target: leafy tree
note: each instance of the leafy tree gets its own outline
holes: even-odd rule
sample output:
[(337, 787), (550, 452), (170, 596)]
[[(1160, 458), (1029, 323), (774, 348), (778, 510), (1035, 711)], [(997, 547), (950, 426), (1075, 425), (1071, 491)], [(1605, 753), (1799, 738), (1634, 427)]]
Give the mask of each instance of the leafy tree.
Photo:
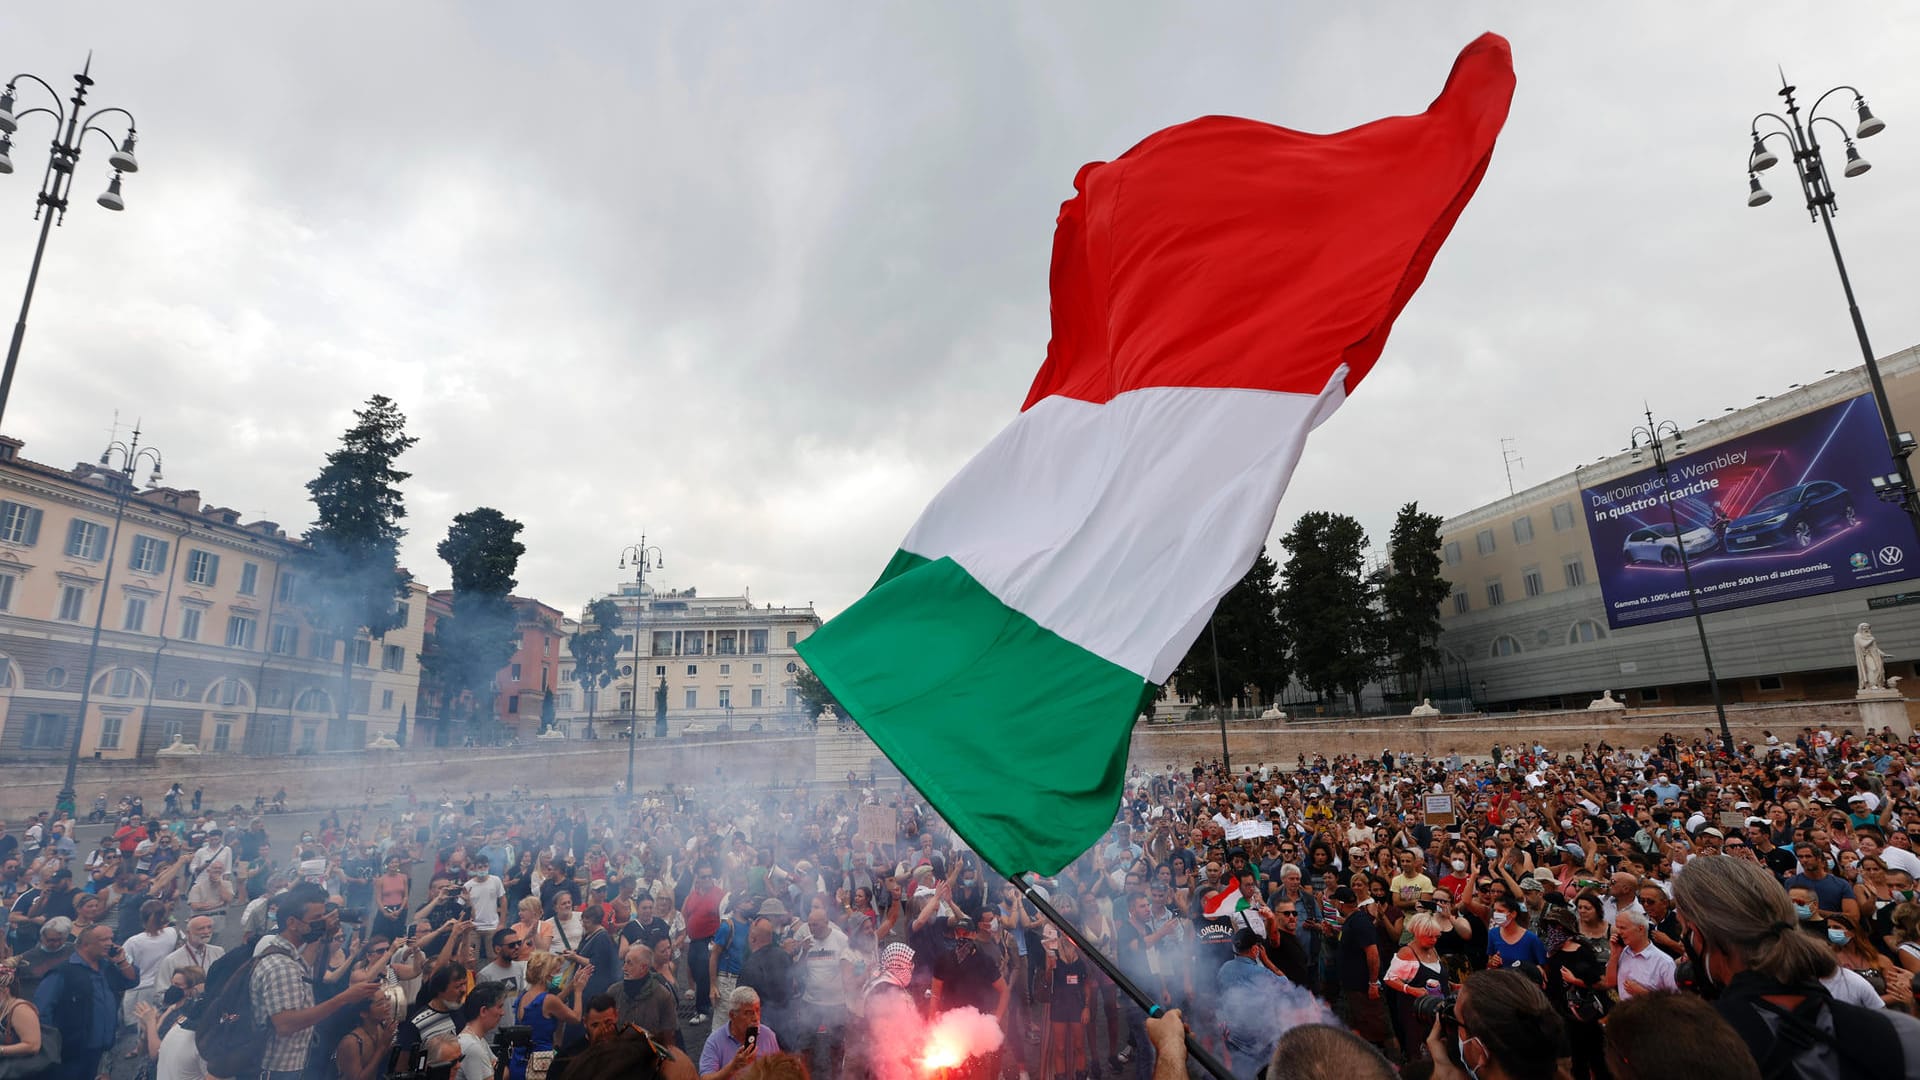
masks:
[(1441, 516), (1420, 511), (1417, 503), (1408, 503), (1400, 509), (1393, 525), (1389, 545), (1389, 562), (1377, 581), (1382, 651), (1403, 692), (1419, 696), (1424, 688), (1418, 684), (1424, 672), (1439, 661), (1440, 606), (1450, 594), (1451, 586), (1441, 573)]
[(458, 515), (436, 551), (452, 570), (451, 613), (439, 618), (420, 658), (424, 673), (444, 691), (443, 728), (453, 703), (464, 701), (469, 723), (484, 707), (490, 717), (495, 693), (494, 678), (517, 649), (517, 618), (508, 597), (517, 583), (513, 575), (525, 547), (515, 538), (524, 526), (493, 509), (483, 507)]
[(1358, 521), (1345, 515), (1318, 511), (1304, 514), (1281, 541), (1288, 555), (1277, 597), (1280, 621), (1292, 649), (1293, 669), (1300, 681), (1326, 699), (1342, 693), (1355, 697), (1374, 672), (1377, 615), (1372, 608), (1364, 573), (1364, 549), (1368, 538)]
[(398, 523), (407, 514), (398, 485), (411, 475), (393, 468), (395, 460), (418, 440), (404, 433), (405, 419), (392, 400), (376, 394), (355, 415), (355, 423), (343, 434), (340, 447), (328, 454), (320, 474), (306, 485), (318, 514), (303, 538), (308, 546), (299, 563), (306, 579), (297, 593), (314, 627), (343, 643), (336, 719), (326, 744), (340, 749), (350, 742), (349, 716), (356, 634), (363, 630), (376, 641), (401, 624), (397, 602), (406, 596), (412, 576), (398, 565), (398, 548), (405, 531)]
[(603, 598), (589, 605), (585, 613), (585, 625), (569, 641), (569, 649), (574, 662), (573, 677), (583, 688), (588, 707), (587, 738), (594, 738), (593, 722), (598, 693), (610, 685), (615, 677), (620, 642), (616, 631), (622, 620), (617, 606), (611, 599)]
[(816, 722), (823, 711), (831, 705), (841, 716), (850, 716), (821, 680), (807, 667), (801, 665), (795, 676), (801, 702), (809, 719)]
[[(1256, 690), (1263, 701), (1273, 701), (1288, 680), (1286, 637), (1276, 610), (1276, 565), (1264, 548), (1242, 579), (1225, 594), (1214, 612), (1211, 629), (1203, 629), (1173, 674), (1178, 688), (1208, 706), (1229, 705), (1246, 698), (1249, 690)], [(1215, 669), (1215, 638), (1218, 643), (1218, 673)]]
[(554, 727), (556, 720), (555, 694), (549, 686), (544, 692), (543, 697), (540, 716), (540, 732), (544, 733)]

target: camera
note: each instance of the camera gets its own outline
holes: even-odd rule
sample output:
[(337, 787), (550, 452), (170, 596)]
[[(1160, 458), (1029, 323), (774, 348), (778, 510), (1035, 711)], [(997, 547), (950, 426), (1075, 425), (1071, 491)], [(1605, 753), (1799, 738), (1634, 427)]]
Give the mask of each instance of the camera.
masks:
[(1452, 992), (1442, 995), (1428, 995), (1420, 998), (1414, 1002), (1413, 1010), (1416, 1017), (1424, 1021), (1439, 1019), (1445, 1031), (1450, 1035), (1457, 1034), (1459, 1024), (1455, 1009), (1458, 996)]
[(365, 922), (367, 913), (365, 909), (355, 908), (346, 908), (335, 904), (329, 903), (326, 907), (327, 914), (336, 916), (339, 924), (346, 925), (359, 925)]
[(532, 1028), (527, 1025), (500, 1025), (494, 1029), (492, 1045), (496, 1055), (506, 1055), (514, 1049), (530, 1050), (532, 1043)]

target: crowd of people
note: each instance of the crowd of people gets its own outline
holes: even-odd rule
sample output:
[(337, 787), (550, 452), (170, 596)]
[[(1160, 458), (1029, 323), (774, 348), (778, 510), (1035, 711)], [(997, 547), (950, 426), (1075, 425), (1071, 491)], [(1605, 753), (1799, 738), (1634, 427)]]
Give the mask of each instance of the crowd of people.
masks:
[[(766, 790), (668, 788), (633, 798), (405, 797), (327, 814), (281, 854), (261, 817), (222, 821), (170, 797), (157, 818), (128, 817), (83, 853), (68, 820), (34, 819), (20, 838), (0, 826), (0, 898), (10, 913), (0, 980), (0, 1076), (95, 1080), (125, 1058), (155, 1080), (240, 1076), (580, 1080), (605, 1075), (1055, 1078), (1187, 1076), (1187, 1037), (1239, 1077), (1267, 1076), (1700, 1077), (1920, 1075), (1920, 1031), (1911, 979), (1920, 966), (1913, 747), (1891, 734), (1811, 731), (1735, 746), (1669, 737), (1642, 748), (1501, 746), (1470, 756), (1299, 757), (1295, 762), (1134, 769), (1112, 831), (1055, 876), (1028, 878), (1033, 897), (984, 866), (911, 790), (839, 785)], [(935, 1062), (931, 1024), (968, 1011), (990, 1032)], [(1144, 1009), (1103, 967), (1109, 959), (1152, 1006)]]

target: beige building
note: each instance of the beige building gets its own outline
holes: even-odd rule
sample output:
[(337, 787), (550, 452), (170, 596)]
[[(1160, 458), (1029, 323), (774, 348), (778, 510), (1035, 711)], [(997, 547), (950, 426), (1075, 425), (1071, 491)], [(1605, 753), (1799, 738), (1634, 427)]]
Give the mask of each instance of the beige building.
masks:
[[(796, 722), (804, 716), (795, 678), (803, 663), (794, 647), (822, 624), (813, 607), (756, 606), (749, 596), (701, 596), (693, 588), (657, 591), (651, 585), (631, 581), (609, 596), (621, 610), (621, 645), (614, 682), (599, 693), (593, 709), (597, 726), (604, 721), (624, 725), (637, 715), (643, 737), (652, 733), (657, 689), (665, 682), (669, 733), (718, 729), (723, 724), (739, 730)], [(574, 678), (570, 652), (562, 654), (557, 713), (576, 737), (584, 735), (587, 700)], [(579, 631), (579, 624), (569, 619), (566, 636)]]
[[(1698, 705), (1710, 700), (1699, 636), (1691, 617), (1609, 630), (1581, 490), (1612, 484), (1650, 465), (1619, 452), (1501, 500), (1456, 515), (1442, 524), (1442, 571), (1454, 588), (1441, 610), (1443, 668), (1435, 682), (1452, 699), (1499, 707), (1581, 707), (1607, 689), (1630, 706)], [(1890, 658), (1888, 671), (1920, 686), (1920, 606), (1907, 601), (1914, 584), (1895, 582), (1705, 614), (1704, 620), (1724, 698), (1730, 703), (1852, 696), (1854, 677), (1850, 637), (1857, 623), (1869, 620)], [(1853, 368), (1685, 430), (1687, 462), (1711, 457), (1716, 444), (1866, 393), (1870, 389), (1864, 368)], [(1920, 430), (1920, 347), (1879, 361), (1896, 422), (1902, 430)], [(1635, 418), (1622, 417), (1623, 434)]]
[[(276, 753), (355, 748), (397, 727), (416, 694), (424, 589), (416, 586), (408, 624), (380, 641), (356, 640), (349, 725), (339, 728), (334, 701), (340, 689), (340, 643), (315, 633), (299, 604), (301, 578), (289, 568), (302, 546), (272, 521), (242, 522), (239, 512), (202, 503), (199, 492), (158, 486), (127, 494), (116, 531), (118, 473), (83, 463), (67, 471), (20, 457), (21, 441), (0, 436), (0, 761), (64, 757), (78, 726), (82, 756), (113, 760), (148, 756), (178, 739), (207, 753)], [(86, 663), (97, 617), (101, 633), (89, 688)]]

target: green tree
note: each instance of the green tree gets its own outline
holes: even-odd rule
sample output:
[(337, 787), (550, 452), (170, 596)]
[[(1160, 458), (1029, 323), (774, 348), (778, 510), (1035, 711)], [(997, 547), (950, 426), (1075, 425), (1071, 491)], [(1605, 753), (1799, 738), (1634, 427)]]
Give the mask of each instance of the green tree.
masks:
[(587, 738), (594, 738), (593, 722), (598, 693), (610, 685), (615, 678), (620, 641), (616, 631), (622, 622), (618, 607), (611, 599), (603, 598), (588, 605), (582, 629), (569, 640), (569, 649), (574, 662), (573, 677), (583, 688), (588, 708)]
[[(491, 718), (495, 693), (495, 677), (517, 649), (517, 618), (508, 598), (517, 583), (513, 575), (525, 547), (515, 538), (524, 526), (491, 508), (480, 508), (458, 515), (436, 550), (452, 571), (451, 614), (440, 617), (420, 657), (423, 671), (443, 691), (442, 734), (454, 703), (463, 703), (469, 724), (483, 711)], [(492, 735), (491, 726), (480, 737)]]
[(556, 720), (556, 712), (555, 697), (553, 689), (549, 687), (544, 691), (540, 716), (540, 730), (543, 734), (554, 727)]
[(1318, 511), (1304, 514), (1280, 542), (1288, 554), (1277, 596), (1280, 623), (1291, 646), (1293, 670), (1301, 683), (1328, 699), (1342, 693), (1354, 697), (1374, 673), (1377, 615), (1371, 606), (1364, 570), (1365, 533), (1358, 521), (1345, 515)]
[[(1257, 691), (1263, 701), (1273, 702), (1287, 681), (1288, 667), (1285, 632), (1277, 613), (1276, 565), (1264, 548), (1244, 576), (1222, 598), (1213, 615), (1211, 628), (1204, 628), (1174, 672), (1176, 687), (1208, 706), (1227, 706), (1246, 699), (1250, 690)], [(1215, 639), (1218, 643), (1218, 673), (1215, 668)]]
[(816, 722), (822, 712), (831, 705), (841, 716), (850, 716), (820, 679), (807, 667), (801, 666), (796, 673), (795, 678), (800, 698), (808, 719)]
[(1423, 675), (1439, 660), (1440, 606), (1449, 595), (1452, 587), (1442, 574), (1440, 516), (1421, 511), (1415, 501), (1400, 508), (1393, 525), (1389, 543), (1389, 561), (1377, 580), (1381, 650), (1401, 692), (1417, 698), (1424, 694)]
[(406, 531), (398, 524), (407, 514), (398, 485), (411, 475), (394, 468), (395, 460), (418, 440), (404, 433), (405, 419), (392, 400), (376, 394), (355, 415), (355, 423), (344, 432), (339, 448), (329, 453), (320, 474), (306, 485), (316, 508), (316, 518), (304, 537), (308, 549), (298, 561), (305, 577), (296, 594), (314, 627), (342, 643), (337, 714), (326, 739), (329, 748), (340, 749), (361, 741), (349, 725), (356, 634), (362, 631), (376, 641), (401, 624), (398, 602), (406, 596), (412, 576), (398, 565), (398, 548)]

